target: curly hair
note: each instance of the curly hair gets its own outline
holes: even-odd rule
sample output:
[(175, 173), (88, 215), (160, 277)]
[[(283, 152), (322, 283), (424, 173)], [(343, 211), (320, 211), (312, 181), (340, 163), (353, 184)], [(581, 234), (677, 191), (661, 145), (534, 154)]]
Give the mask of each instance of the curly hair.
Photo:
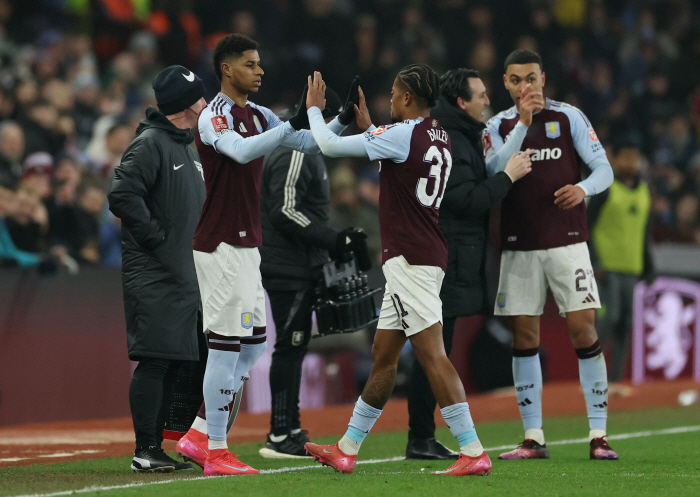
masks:
[(213, 55), (213, 63), (215, 75), (220, 82), (222, 79), (221, 65), (227, 58), (238, 58), (242, 56), (243, 52), (250, 50), (257, 50), (258, 43), (247, 36), (235, 33), (226, 36), (219, 41), (216, 46)]
[(434, 107), (440, 95), (440, 84), (439, 77), (431, 67), (425, 64), (412, 64), (405, 67), (398, 73), (397, 78), (417, 100), (423, 103), (425, 107), (431, 108)]

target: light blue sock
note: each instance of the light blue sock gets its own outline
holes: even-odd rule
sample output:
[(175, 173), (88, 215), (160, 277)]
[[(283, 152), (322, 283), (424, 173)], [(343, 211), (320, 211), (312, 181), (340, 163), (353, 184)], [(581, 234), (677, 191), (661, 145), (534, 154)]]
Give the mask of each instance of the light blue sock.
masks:
[(252, 344), (241, 341), (241, 351), (236, 366), (234, 378), (234, 391), (237, 393), (243, 383), (244, 379), (249, 377), (249, 373), (252, 368), (265, 351), (267, 347), (267, 342)]
[(581, 385), (585, 398), (590, 430), (606, 430), (608, 402), (608, 385), (606, 364), (604, 355), (601, 353), (593, 357), (584, 359), (579, 359), (579, 373)]
[(360, 396), (355, 405), (348, 429), (338, 444), (341, 451), (349, 455), (357, 455), (361, 444), (369, 433), (383, 411), (375, 408), (365, 403)]
[(210, 348), (206, 366), (203, 384), (203, 391), (206, 410), (207, 433), (210, 440), (210, 449), (219, 448), (220, 444), (212, 443), (212, 441), (226, 441), (227, 424), (229, 415), (229, 407), (233, 398), (234, 373), (240, 352), (216, 350)]
[(451, 432), (459, 443), (460, 447), (467, 445), (472, 442), (478, 441), (478, 437), (476, 433), (475, 426), (470, 413), (468, 402), (463, 402), (442, 408), (440, 411)]
[(513, 375), (518, 405), (525, 430), (534, 429), (541, 430), (543, 426), (542, 419), (542, 390), (543, 384), (541, 367), (539, 355), (538, 353), (532, 356), (521, 357), (513, 356)]

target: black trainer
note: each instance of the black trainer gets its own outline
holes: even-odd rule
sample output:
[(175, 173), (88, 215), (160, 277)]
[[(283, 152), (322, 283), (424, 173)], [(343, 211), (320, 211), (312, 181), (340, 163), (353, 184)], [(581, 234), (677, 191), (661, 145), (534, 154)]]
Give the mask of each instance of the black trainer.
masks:
[(307, 453), (304, 444), (310, 441), (307, 436), (305, 430), (295, 434), (290, 434), (283, 440), (279, 442), (272, 442), (269, 433), (264, 447), (259, 450), (259, 454), (263, 457), (267, 458), (284, 459), (289, 458), (294, 459), (305, 458), (303, 459), (312, 458)]
[(451, 450), (438, 441), (434, 437), (429, 439), (415, 438), (409, 439), (406, 449), (406, 459), (435, 460), (458, 459), (459, 453)]
[(297, 442), (304, 446), (305, 443), (310, 442), (310, 440), (307, 435), (308, 434), (308, 430), (300, 430), (300, 431), (291, 435), (292, 437), (296, 439)]
[(165, 453), (162, 449), (157, 449), (162, 452), (165, 458), (170, 461), (174, 464), (175, 471), (183, 471), (194, 470), (194, 466), (186, 462), (182, 462), (172, 458)]
[(154, 472), (169, 473), (175, 471), (175, 462), (171, 459), (160, 449), (154, 446), (149, 447), (143, 447), (136, 450), (132, 459), (131, 470), (134, 472)]

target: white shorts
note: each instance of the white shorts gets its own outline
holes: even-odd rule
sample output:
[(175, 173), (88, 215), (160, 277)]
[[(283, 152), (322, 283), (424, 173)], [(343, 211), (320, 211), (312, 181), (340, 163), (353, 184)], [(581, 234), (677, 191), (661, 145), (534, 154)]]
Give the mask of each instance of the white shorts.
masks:
[(408, 336), (415, 334), (429, 327), (438, 322), (442, 322), (442, 305), (439, 295), (445, 272), (440, 267), (432, 266), (411, 266), (402, 255), (392, 258), (385, 262), (382, 268), (387, 283), (377, 326), (378, 329), (401, 330)]
[(494, 314), (505, 316), (537, 316), (543, 313), (547, 288), (551, 290), (562, 316), (569, 312), (586, 309), (600, 309), (600, 300), (586, 243), (582, 242), (566, 246), (542, 250), (524, 251), (503, 251), (501, 259), (500, 279)]
[(201, 296), (203, 312), (203, 325), (205, 332), (213, 332), (221, 335), (246, 337), (253, 335), (253, 328), (266, 326), (265, 294), (263, 289), (260, 268), (260, 256), (257, 248), (235, 247), (221, 242), (213, 253), (194, 251), (194, 259)]

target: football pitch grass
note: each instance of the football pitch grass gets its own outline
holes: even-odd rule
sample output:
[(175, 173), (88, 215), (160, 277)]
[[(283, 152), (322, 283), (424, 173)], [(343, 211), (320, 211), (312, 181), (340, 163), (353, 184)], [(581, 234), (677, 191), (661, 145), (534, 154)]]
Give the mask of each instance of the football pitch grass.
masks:
[[(204, 478), (199, 468), (185, 474), (143, 475), (129, 472), (130, 458), (124, 457), (0, 469), (0, 496), (36, 494), (43, 495), (68, 495), (75, 490), (81, 495), (190, 497), (194, 495), (331, 496), (379, 495), (383, 497), (410, 495), (442, 496), (457, 495), (533, 495), (540, 496), (599, 495), (628, 496), (700, 495), (700, 407), (660, 408), (612, 413), (609, 422), (611, 446), (620, 454), (620, 461), (589, 461), (586, 418), (582, 416), (544, 419), (550, 460), (514, 461), (498, 461), (497, 454), (518, 443), (523, 435), (521, 422), (480, 423), (476, 429), (493, 462), (493, 473), (487, 477), (455, 477), (430, 475), (431, 471), (445, 469), (450, 461), (407, 461), (402, 458), (407, 438), (405, 431), (371, 434), (363, 444), (355, 474), (344, 475), (307, 460), (269, 460), (258, 456), (261, 443), (232, 446), (243, 460), (264, 473), (256, 476)], [(456, 444), (446, 428), (438, 429), (438, 438), (454, 449)], [(334, 443), (338, 436), (313, 440), (322, 443)]]

